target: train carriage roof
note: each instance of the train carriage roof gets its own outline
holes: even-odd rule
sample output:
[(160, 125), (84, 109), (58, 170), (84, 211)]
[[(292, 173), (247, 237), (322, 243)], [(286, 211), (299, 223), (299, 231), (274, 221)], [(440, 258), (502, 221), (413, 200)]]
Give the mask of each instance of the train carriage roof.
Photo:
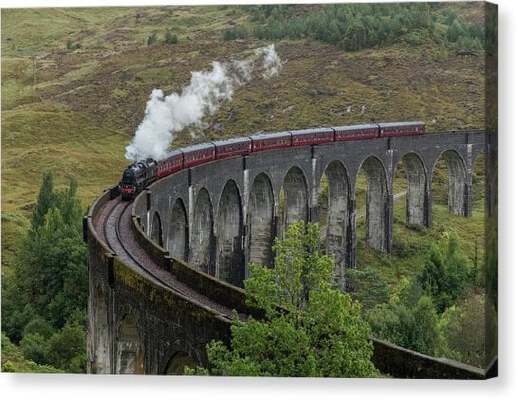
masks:
[(367, 129), (377, 129), (379, 125), (375, 124), (360, 124), (356, 125), (352, 125), (344, 126), (332, 127), (336, 131), (353, 131)]
[(192, 145), (181, 149), (185, 153), (189, 153), (194, 151), (210, 149), (214, 149), (215, 147), (215, 145), (212, 142), (208, 143), (204, 143)]
[(407, 126), (424, 125), (424, 122), (422, 121), (405, 121), (403, 122), (395, 122), (379, 123), (379, 126), (382, 127), (392, 127), (403, 126)]
[(289, 131), (284, 131), (280, 132), (262, 133), (261, 133), (250, 136), (251, 139), (254, 140), (273, 139), (276, 138), (291, 137), (291, 132)]
[(248, 137), (237, 137), (239, 138), (234, 138), (222, 140), (215, 141), (211, 142), (216, 146), (226, 145), (235, 144), (246, 143), (251, 141), (252, 140)]
[(302, 135), (316, 133), (328, 133), (333, 132), (333, 128), (320, 127), (318, 128), (310, 128), (298, 130), (291, 131), (292, 134), (297, 136), (298, 135)]
[(171, 151), (167, 153), (167, 156), (163, 159), (159, 161), (165, 161), (178, 156), (178, 155), (182, 155), (182, 151), (181, 149), (177, 149), (172, 151)]

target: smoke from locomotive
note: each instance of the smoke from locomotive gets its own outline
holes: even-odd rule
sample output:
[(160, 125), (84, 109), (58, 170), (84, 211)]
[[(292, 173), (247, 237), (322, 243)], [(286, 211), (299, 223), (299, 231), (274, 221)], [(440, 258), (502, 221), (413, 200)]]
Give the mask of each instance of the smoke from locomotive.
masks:
[(132, 141), (126, 148), (125, 156), (128, 160), (135, 161), (151, 158), (161, 160), (167, 156), (167, 151), (174, 138), (175, 133), (179, 132), (188, 127), (200, 127), (205, 116), (214, 114), (222, 102), (230, 100), (236, 88), (249, 82), (252, 78), (256, 64), (260, 64), (263, 79), (269, 79), (279, 73), (282, 64), (273, 44), (255, 50), (254, 55), (248, 59), (231, 61), (227, 63), (213, 62), (211, 70), (192, 72), (191, 81), (180, 93), (174, 92), (166, 96), (160, 88), (153, 90), (147, 103), (144, 118), (138, 128)]

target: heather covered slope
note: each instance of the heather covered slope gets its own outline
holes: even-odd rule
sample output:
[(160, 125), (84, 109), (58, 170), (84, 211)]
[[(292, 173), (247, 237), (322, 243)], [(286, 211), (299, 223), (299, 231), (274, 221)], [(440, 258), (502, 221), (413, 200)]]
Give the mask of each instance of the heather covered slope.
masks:
[[(42, 169), (53, 168), (61, 178), (73, 175), (80, 180), (81, 196), (87, 204), (103, 188), (114, 183), (125, 163), (123, 147), (130, 140), (144, 113), (145, 105), (152, 88), (162, 88), (166, 93), (179, 90), (188, 83), (191, 71), (208, 69), (212, 61), (240, 58), (251, 50), (271, 42), (248, 38), (241, 40), (223, 41), (224, 31), (238, 25), (253, 25), (251, 14), (243, 8), (227, 7), (164, 7), (160, 8), (133, 8), (4, 10), (2, 14), (2, 163), (4, 195), (2, 201), (3, 211), (15, 212), (30, 208)], [(284, 67), (279, 77), (270, 81), (256, 80), (237, 90), (232, 101), (224, 104), (216, 114), (207, 120), (208, 128), (193, 138), (189, 135), (179, 135), (178, 144), (244, 134), (261, 130), (276, 130), (377, 120), (423, 119), (431, 130), (478, 127), (483, 125), (483, 58), (480, 50), (469, 56), (458, 55), (458, 50), (429, 41), (416, 47), (404, 41), (380, 48), (348, 52), (329, 44), (310, 39), (286, 40), (276, 42), (277, 51), (284, 62)], [(164, 44), (164, 36), (168, 29), (178, 37), (178, 44)], [(157, 33), (157, 43), (147, 46), (151, 33)]]
[[(20, 240), (28, 229), (44, 170), (54, 170), (57, 188), (63, 188), (71, 176), (78, 181), (81, 202), (84, 208), (104, 189), (115, 184), (128, 161), (124, 159), (124, 150), (144, 116), (146, 103), (152, 90), (159, 87), (166, 93), (180, 90), (189, 83), (192, 71), (209, 70), (212, 62), (244, 58), (257, 48), (273, 42), (284, 64), (280, 75), (272, 80), (255, 79), (236, 90), (231, 101), (222, 104), (217, 112), (206, 119), (206, 129), (185, 132), (177, 136), (173, 146), (265, 131), (283, 130), (325, 125), (340, 125), (372, 121), (424, 120), (429, 131), (484, 127), (484, 56), (480, 47), (464, 48), (464, 42), (453, 44), (443, 40), (458, 17), (468, 24), (481, 26), (483, 21), (482, 3), (433, 5), (430, 14), (433, 29), (413, 28), (395, 39), (354, 51), (314, 36), (311, 32), (293, 35), (279, 32), (274, 39), (264, 34), (266, 28), (287, 16), (260, 17), (261, 11), (240, 7), (192, 7), (33, 9), (2, 10), (1, 154), (2, 162), (2, 272), (4, 280), (9, 280), (19, 252)], [(434, 228), (425, 232), (404, 226), (404, 195), (395, 206), (394, 253), (389, 256), (368, 249), (361, 242), (363, 229), (359, 218), (359, 268), (374, 268), (380, 280), (394, 292), (403, 277), (412, 277), (422, 269), (431, 244), (453, 231), (466, 258), (482, 260), (483, 201), (476, 201), (473, 219), (450, 216), (444, 203), (434, 202)], [(304, 18), (311, 13), (318, 14), (324, 6), (295, 6), (288, 11), (296, 18)], [(443, 200), (447, 185), (444, 170), (438, 169), (434, 188)], [(405, 185), (402, 173), (394, 183), (394, 193), (404, 192)], [(477, 177), (481, 180), (483, 163), (478, 162)], [(358, 199), (365, 191), (360, 183), (357, 193)], [(166, 33), (177, 38), (165, 43)]]

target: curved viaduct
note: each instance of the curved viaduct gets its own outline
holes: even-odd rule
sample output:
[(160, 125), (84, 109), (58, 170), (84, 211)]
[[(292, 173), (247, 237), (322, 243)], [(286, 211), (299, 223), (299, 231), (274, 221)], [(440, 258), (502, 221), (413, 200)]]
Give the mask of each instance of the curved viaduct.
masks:
[[(272, 265), (271, 245), (275, 236), (281, 235), (287, 224), (297, 220), (316, 222), (320, 220), (319, 200), (322, 176), (328, 179), (327, 229), (325, 244), (328, 253), (336, 257), (335, 277), (338, 285), (345, 289), (344, 270), (356, 264), (356, 188), (357, 175), (362, 169), (367, 177), (365, 216), (367, 245), (383, 252), (390, 252), (392, 240), (393, 182), (396, 166), (402, 161), (408, 181), (407, 202), (407, 223), (428, 227), (432, 225), (432, 179), (434, 168), (439, 159), (445, 159), (448, 171), (448, 202), (450, 212), (468, 217), (471, 213), (472, 172), (477, 155), (490, 151), (490, 135), (480, 131), (470, 131), (333, 143), (256, 153), (247, 156), (218, 161), (181, 171), (155, 182), (131, 203), (122, 203), (120, 199), (110, 200), (108, 191), (93, 204), (85, 221), (85, 233), (89, 248), (89, 334), (88, 339), (89, 371), (96, 373), (180, 373), (184, 365), (206, 364), (205, 345), (212, 339), (228, 340), (232, 310), (237, 310), (241, 318), (259, 313), (246, 307), (241, 286), (248, 273), (247, 266), (250, 262)], [(395, 376), (452, 377), (481, 378), (485, 371), (427, 357), (375, 339), (375, 364), (381, 369)], [(404, 366), (411, 358), (413, 367)]]

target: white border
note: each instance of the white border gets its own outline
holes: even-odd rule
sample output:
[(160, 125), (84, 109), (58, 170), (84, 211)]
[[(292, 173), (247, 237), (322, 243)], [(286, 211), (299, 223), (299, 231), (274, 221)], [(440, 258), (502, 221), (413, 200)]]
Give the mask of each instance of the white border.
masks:
[[(517, 350), (517, 311), (518, 257), (515, 237), (518, 224), (518, 207), (514, 206), (518, 199), (518, 188), (516, 175), (518, 171), (518, 132), (517, 123), (518, 92), (517, 77), (518, 67), (516, 51), (518, 9), (516, 0), (496, 0), (499, 7), (499, 72), (500, 86), (499, 115), (499, 148), (500, 152), (499, 171), (500, 232), (499, 236), (500, 250), (499, 274), (500, 296), (499, 308), (500, 356), (500, 378), (484, 382), (393, 380), (296, 379), (218, 378), (136, 376), (39, 375), (35, 374), (0, 374), (0, 399), (23, 399), (27, 398), (46, 399), (88, 400), (109, 398), (116, 399), (148, 399), (203, 398), (210, 400), (239, 398), (244, 399), (314, 399), (326, 398), (418, 400), (452, 398), (467, 398), (471, 400), (516, 397), (518, 390), (516, 371), (518, 355)], [(122, 6), (179, 4), (223, 4), (223, 0), (186, 1), (142, 0), (86, 0), (82, 1), (72, 0), (1, 0), (0, 7), (4, 7)], [(230, 1), (224, 3), (259, 4), (272, 3), (276, 1)], [(318, 1), (294, 1), (286, 0), (282, 3), (313, 3)]]

